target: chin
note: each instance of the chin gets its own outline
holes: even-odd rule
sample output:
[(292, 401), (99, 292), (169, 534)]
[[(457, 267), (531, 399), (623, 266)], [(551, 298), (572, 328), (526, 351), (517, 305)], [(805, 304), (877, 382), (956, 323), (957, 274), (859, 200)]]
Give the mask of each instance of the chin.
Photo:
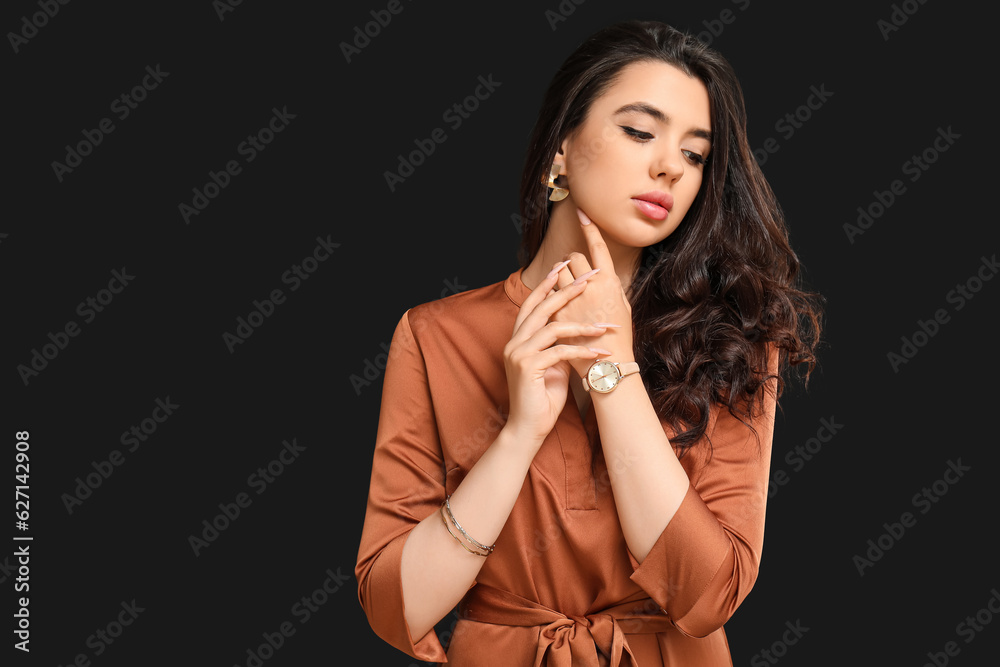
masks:
[(601, 226), (601, 230), (607, 241), (611, 241), (625, 247), (644, 248), (661, 242), (675, 232), (680, 223), (675, 224), (669, 219), (662, 221), (637, 220), (613, 230), (607, 230)]

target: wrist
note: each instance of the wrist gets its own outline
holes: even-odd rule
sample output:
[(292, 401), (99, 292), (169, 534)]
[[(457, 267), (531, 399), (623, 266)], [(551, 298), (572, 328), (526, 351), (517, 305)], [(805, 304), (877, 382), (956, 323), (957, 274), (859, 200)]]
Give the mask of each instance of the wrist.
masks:
[(615, 363), (622, 365), (634, 363), (636, 361), (633, 354), (618, 353), (613, 351), (609, 354), (602, 353), (592, 359), (577, 360), (573, 365), (575, 370), (579, 373), (580, 377), (586, 377), (587, 372), (595, 363), (603, 361)]
[[(601, 361), (607, 361), (622, 364), (630, 363), (635, 361), (633, 352), (626, 353), (617, 351), (613, 348), (607, 348), (597, 345), (593, 345), (588, 347), (602, 350), (597, 356), (590, 359), (578, 359), (571, 361), (571, 365), (580, 377), (585, 377), (587, 372), (594, 363)], [(606, 354), (603, 350), (610, 352)]]
[(612, 350), (612, 354), (602, 356), (597, 360), (604, 359), (615, 363), (622, 364), (631, 363), (635, 362), (634, 354), (631, 351), (627, 352), (620, 352)]
[(493, 444), (501, 449), (514, 449), (518, 451), (528, 451), (535, 452), (545, 440), (546, 435), (541, 435), (529, 428), (523, 427), (516, 422), (508, 420), (500, 431)]

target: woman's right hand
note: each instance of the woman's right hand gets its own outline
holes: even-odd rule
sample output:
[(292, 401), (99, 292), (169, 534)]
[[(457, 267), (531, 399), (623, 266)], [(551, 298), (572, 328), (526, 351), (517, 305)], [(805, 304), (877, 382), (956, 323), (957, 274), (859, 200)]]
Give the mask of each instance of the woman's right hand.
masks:
[(510, 430), (517, 441), (537, 448), (553, 428), (568, 398), (570, 376), (573, 372), (568, 360), (596, 358), (599, 354), (611, 354), (603, 349), (556, 343), (559, 339), (583, 336), (601, 336), (607, 329), (592, 323), (549, 321), (553, 314), (586, 289), (586, 280), (578, 284), (571, 284), (557, 291), (553, 291), (557, 283), (559, 270), (566, 266), (566, 262), (560, 262), (524, 301), (516, 318), (512, 335), (503, 352), (508, 385), (510, 408), (505, 428)]

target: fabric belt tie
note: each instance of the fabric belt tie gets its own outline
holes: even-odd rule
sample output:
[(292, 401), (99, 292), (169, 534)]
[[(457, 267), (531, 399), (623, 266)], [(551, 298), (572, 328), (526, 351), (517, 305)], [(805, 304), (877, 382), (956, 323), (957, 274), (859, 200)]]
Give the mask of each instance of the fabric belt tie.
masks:
[(650, 614), (644, 611), (644, 603), (651, 598), (642, 598), (619, 604), (585, 616), (569, 616), (509, 592), (482, 584), (476, 584), (459, 604), (459, 617), (490, 624), (540, 628), (534, 667), (639, 667), (625, 637), (625, 633), (653, 634), (666, 631), (673, 627), (666, 614)]

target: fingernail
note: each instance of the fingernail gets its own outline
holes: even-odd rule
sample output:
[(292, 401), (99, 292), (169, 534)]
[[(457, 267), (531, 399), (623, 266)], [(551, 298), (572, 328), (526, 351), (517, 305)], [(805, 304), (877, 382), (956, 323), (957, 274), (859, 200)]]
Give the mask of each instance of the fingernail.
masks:
[(582, 225), (587, 225), (591, 224), (591, 222), (585, 213), (581, 212), (583, 211), (579, 209), (577, 211)]
[(588, 349), (597, 354), (602, 355), (611, 355), (612, 353), (610, 351), (595, 347), (588, 347)]
[(607, 328), (619, 328), (622, 326), (621, 325), (609, 323), (595, 323), (592, 325), (596, 327)]
[(548, 274), (546, 279), (550, 279), (554, 277), (566, 266), (570, 263), (570, 260), (566, 260), (556, 265), (550, 273)]
[(583, 274), (574, 280), (573, 284), (577, 285), (583, 282), (590, 277), (597, 273), (601, 269), (599, 268), (593, 269), (587, 273)]

